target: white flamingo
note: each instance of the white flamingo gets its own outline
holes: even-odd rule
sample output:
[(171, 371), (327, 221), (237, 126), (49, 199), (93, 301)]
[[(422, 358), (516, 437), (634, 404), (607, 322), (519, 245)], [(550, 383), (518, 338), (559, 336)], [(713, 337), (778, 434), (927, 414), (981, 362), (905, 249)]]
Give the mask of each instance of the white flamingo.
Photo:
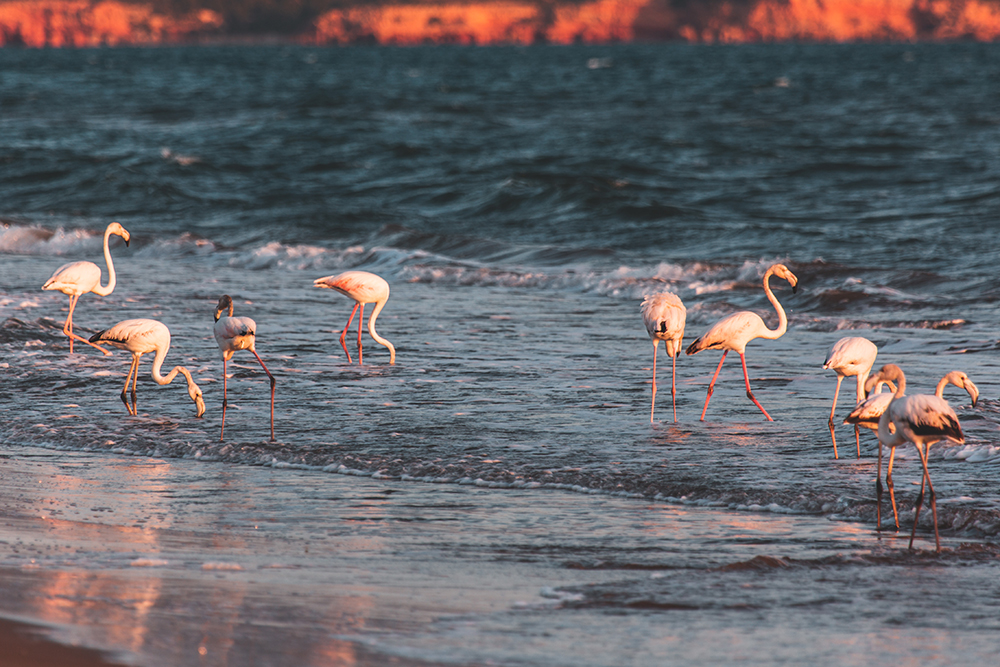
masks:
[(101, 286), (101, 269), (93, 262), (81, 261), (64, 264), (45, 282), (41, 289), (59, 291), (70, 297), (69, 313), (66, 320), (63, 331), (69, 338), (71, 355), (73, 351), (73, 341), (78, 340), (94, 347), (109, 356), (109, 351), (72, 332), (72, 321), (74, 309), (80, 296), (89, 292), (104, 296), (111, 294), (116, 287), (116, 274), (109, 248), (109, 238), (113, 233), (124, 239), (127, 247), (131, 236), (118, 222), (111, 222), (106, 229), (103, 238), (103, 250), (109, 274), (108, 286)]
[(222, 423), (219, 441), (223, 440), (226, 410), (228, 405), (227, 392), (227, 363), (236, 351), (248, 350), (254, 355), (269, 378), (270, 382), (270, 439), (274, 442), (274, 412), (275, 380), (255, 349), (256, 322), (248, 317), (233, 317), (234, 307), (230, 295), (223, 295), (219, 300), (214, 315), (215, 320), (214, 335), (223, 357), (223, 369), (224, 393)]
[(774, 421), (753, 395), (750, 386), (745, 359), (745, 348), (748, 342), (756, 338), (777, 339), (787, 331), (787, 318), (785, 312), (769, 287), (769, 279), (773, 274), (789, 282), (794, 292), (798, 281), (797, 277), (783, 264), (775, 264), (768, 269), (763, 278), (763, 287), (769, 300), (775, 308), (779, 317), (779, 327), (774, 330), (768, 329), (760, 316), (753, 312), (743, 311), (731, 314), (715, 324), (687, 348), (686, 354), (691, 355), (706, 349), (723, 349), (722, 357), (709, 386), (705, 403), (701, 417), (702, 422), (718, 376), (728, 351), (733, 350), (737, 351), (741, 360), (748, 398), (761, 410), (768, 421)]
[(389, 284), (382, 278), (372, 273), (363, 271), (348, 271), (337, 275), (320, 278), (314, 281), (314, 287), (333, 289), (347, 296), (356, 302), (349, 319), (340, 337), (340, 341), (350, 364), (352, 362), (345, 340), (347, 331), (359, 306), (361, 310), (358, 328), (358, 344), (359, 366), (362, 362), (362, 328), (365, 304), (376, 303), (368, 322), (368, 332), (374, 340), (390, 350), (390, 364), (394, 364), (395, 350), (392, 343), (378, 335), (375, 329), (375, 322), (389, 296)]
[[(925, 484), (929, 491), (934, 523), (936, 548), (940, 552), (935, 490), (932, 485), (928, 468), (928, 451), (931, 444), (947, 438), (959, 444), (965, 441), (957, 415), (944, 399), (935, 395), (919, 395), (905, 396), (906, 377), (897, 365), (889, 364), (882, 367), (876, 376), (869, 378), (869, 382), (880, 379), (897, 383), (897, 391), (880, 419), (877, 433), (880, 443), (877, 473), (880, 477), (881, 448), (884, 443), (890, 446), (890, 471), (895, 447), (904, 442), (913, 443), (920, 457), (923, 469), (921, 489), (915, 505), (913, 526), (909, 546), (912, 550), (919, 513), (922, 506)], [(890, 472), (886, 477), (895, 511), (895, 505)], [(880, 526), (880, 505), (879, 501), (878, 520)], [(891, 423), (895, 428), (894, 432), (888, 427)], [(940, 385), (943, 392), (945, 383)]]
[[(837, 383), (828, 423), (834, 448), (835, 459), (839, 458), (834, 430), (834, 414), (842, 382), (845, 377), (857, 376), (857, 396), (856, 403), (862, 402), (866, 397), (864, 386), (877, 356), (877, 346), (870, 341), (862, 337), (845, 337), (835, 343), (823, 364), (823, 368), (835, 371), (837, 375)], [(857, 452), (857, 457), (860, 458), (860, 439), (858, 426), (855, 425)]]
[[(877, 432), (879, 420), (895, 397), (896, 389), (892, 382), (887, 383), (894, 389), (892, 393), (881, 393), (881, 385), (887, 382), (878, 374), (869, 379), (865, 388), (875, 385), (875, 392), (856, 407), (844, 422), (863, 426)], [(951, 371), (941, 378), (936, 387), (934, 396), (943, 400), (943, 391), (949, 383), (967, 391), (971, 399), (972, 407), (977, 405), (979, 394), (978, 388), (963, 371)], [(899, 527), (897, 506), (895, 502), (892, 478), (892, 470), (896, 445), (890, 443), (890, 454), (887, 469), (886, 486), (888, 487), (897, 531)], [(877, 521), (880, 528), (881, 500), (883, 493), (881, 478), (881, 440), (877, 468), (876, 493), (878, 506), (877, 513)], [(888, 428), (891, 434), (895, 434), (895, 425), (890, 421)]]
[[(131, 319), (120, 322), (109, 329), (97, 333), (90, 338), (90, 342), (102, 342), (131, 352), (133, 357), (124, 388), (120, 396), (128, 411), (132, 416), (137, 416), (136, 401), (136, 390), (139, 363), (142, 355), (148, 352), (155, 352), (151, 373), (151, 377), (160, 385), (169, 385), (179, 372), (185, 377), (188, 387), (188, 394), (195, 403), (197, 412), (196, 417), (200, 417), (206, 412), (202, 392), (193, 379), (190, 372), (184, 366), (176, 366), (165, 376), (161, 376), (161, 368), (165, 357), (170, 347), (170, 332), (166, 325), (158, 321), (149, 319)], [(130, 382), (132, 386), (131, 395), (132, 401), (130, 406), (127, 395)]]
[(659, 342), (664, 340), (666, 353), (672, 360), (672, 377), (671, 390), (674, 422), (677, 423), (676, 406), (676, 362), (681, 350), (686, 318), (686, 309), (679, 297), (671, 292), (663, 292), (645, 296), (640, 308), (646, 330), (653, 342), (654, 353), (652, 387), (652, 402), (650, 420), (652, 424), (655, 409), (657, 352)]

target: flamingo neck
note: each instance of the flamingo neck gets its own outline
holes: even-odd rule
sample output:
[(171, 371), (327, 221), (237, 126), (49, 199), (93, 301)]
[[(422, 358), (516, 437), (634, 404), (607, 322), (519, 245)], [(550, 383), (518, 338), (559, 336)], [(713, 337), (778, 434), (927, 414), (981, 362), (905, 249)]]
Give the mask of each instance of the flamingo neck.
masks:
[(180, 366), (174, 366), (166, 376), (161, 375), (161, 368), (166, 355), (169, 349), (169, 343), (166, 345), (157, 349), (152, 366), (151, 377), (160, 385), (168, 385), (174, 380), (178, 373), (183, 374), (186, 379), (189, 390), (196, 389), (197, 386), (193, 379), (191, 374), (186, 367)]
[[(905, 393), (906, 383), (906, 378), (900, 371), (894, 379), (897, 383), (897, 389), (893, 397), (896, 399), (903, 397)], [(942, 389), (943, 392), (943, 386)]]
[(153, 361), (151, 373), (152, 378), (160, 385), (166, 385), (171, 383), (178, 373), (183, 370), (190, 381), (190, 375), (186, 370), (179, 366), (175, 367), (165, 376), (161, 376), (161, 368), (165, 357), (169, 349), (169, 342), (164, 347), (157, 347), (155, 356)]
[(952, 384), (960, 388), (965, 388), (953, 378), (951, 372), (940, 380), (937, 385), (934, 394), (939, 398), (943, 398), (943, 393), (945, 388), (948, 384)]
[[(857, 377), (857, 402), (860, 403), (866, 398), (864, 388), (870, 373), (870, 371), (866, 371), (862, 373), (859, 373)], [(878, 383), (876, 393), (881, 393), (881, 383)]]
[(394, 364), (395, 356), (395, 350), (393, 345), (387, 340), (378, 335), (375, 329), (375, 323), (378, 315), (387, 301), (383, 300), (377, 302), (368, 322), (368, 330), (370, 335), (375, 341), (389, 349), (390, 353), (390, 364)]
[(107, 286), (102, 286), (99, 284), (91, 290), (98, 295), (105, 296), (112, 293), (116, 286), (116, 274), (109, 248), (109, 238), (111, 234), (111, 227), (109, 226), (104, 233), (103, 244), (104, 255), (108, 269), (109, 277)]
[(769, 287), (769, 280), (773, 273), (773, 268), (767, 271), (764, 277), (763, 282), (764, 289), (768, 299), (774, 307), (777, 312), (779, 319), (779, 324), (776, 330), (768, 329), (765, 324), (766, 333), (762, 334), (757, 337), (768, 339), (775, 339), (779, 338), (785, 334), (787, 329), (787, 319), (785, 311)]

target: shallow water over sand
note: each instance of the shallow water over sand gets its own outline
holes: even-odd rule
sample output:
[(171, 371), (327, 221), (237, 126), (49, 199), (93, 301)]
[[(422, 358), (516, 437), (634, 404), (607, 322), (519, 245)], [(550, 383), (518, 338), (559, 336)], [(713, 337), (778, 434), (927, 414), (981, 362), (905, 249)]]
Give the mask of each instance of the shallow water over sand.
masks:
[[(488, 490), (476, 487), (323, 476), (307, 471), (13, 448), (0, 463), (7, 516), (1, 533), (6, 606), (57, 626), (56, 638), (89, 642), (142, 664), (391, 664), (543, 664), (572, 665), (651, 664), (669, 654), (685, 662), (737, 661), (748, 665), (807, 659), (814, 664), (861, 664), (873, 651), (887, 659), (942, 664), (989, 659), (996, 597), (962, 592), (992, 590), (998, 554), (995, 545), (950, 542), (946, 554), (907, 552), (904, 538), (876, 538), (867, 527), (850, 522), (676, 506), (561, 491)], [(958, 633), (942, 627), (942, 617), (966, 627)], [(935, 593), (946, 576), (950, 588)]]

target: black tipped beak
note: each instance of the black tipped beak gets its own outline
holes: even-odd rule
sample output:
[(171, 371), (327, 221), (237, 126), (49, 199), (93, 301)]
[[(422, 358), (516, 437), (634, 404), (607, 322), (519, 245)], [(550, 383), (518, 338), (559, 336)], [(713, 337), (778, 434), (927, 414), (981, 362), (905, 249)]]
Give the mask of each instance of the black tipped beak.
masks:
[(125, 239), (126, 248), (127, 247), (128, 247), (130, 242), (129, 239)]
[(792, 287), (793, 291), (793, 294), (796, 294), (797, 292), (797, 285), (793, 285)]

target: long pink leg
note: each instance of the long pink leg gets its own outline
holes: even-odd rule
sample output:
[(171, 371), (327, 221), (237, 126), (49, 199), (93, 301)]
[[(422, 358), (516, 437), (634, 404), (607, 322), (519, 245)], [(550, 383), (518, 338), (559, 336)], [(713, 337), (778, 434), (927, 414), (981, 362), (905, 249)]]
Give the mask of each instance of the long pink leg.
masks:
[(358, 343), (359, 365), (363, 364), (362, 353), (362, 327), (364, 319), (364, 308), (365, 304), (361, 303), (360, 306), (360, 313), (358, 331)]
[(677, 423), (676, 402), (676, 360), (680, 350), (676, 350), (672, 358), (672, 385), (671, 390), (673, 407), (674, 423)]
[(838, 397), (844, 375), (837, 374), (837, 384), (828, 423), (835, 455), (835, 459), (839, 459), (834, 429), (835, 429), (834, 420), (834, 415)]
[(135, 369), (131, 392), (132, 402), (132, 412), (133, 416), (137, 416), (137, 398), (136, 391), (139, 369), (139, 365), (141, 358), (141, 353), (135, 357)]
[(701, 416), (700, 421), (704, 421), (705, 415), (709, 401), (713, 393), (715, 384), (723, 363), (729, 350), (724, 350), (722, 357), (710, 383), (707, 393), (706, 401)]
[(930, 479), (927, 460), (929, 452), (925, 451), (921, 447), (917, 446), (924, 470), (924, 478), (922, 479), (921, 492), (918, 497), (915, 510), (914, 521), (909, 544), (909, 548), (912, 549), (919, 514), (923, 499), (923, 486), (925, 481), (929, 491), (934, 523), (936, 547), (936, 551), (940, 552), (940, 542), (938, 528), (938, 518), (936, 508), (936, 496)]
[[(864, 390), (863, 373), (859, 373), (857, 376), (857, 397), (856, 404), (857, 404), (864, 400), (866, 395)], [(860, 459), (860, 434), (858, 425), (855, 425), (856, 444), (857, 450), (857, 458)]]
[(352, 363), (352, 359), (346, 346), (346, 334), (360, 305), (359, 303), (356, 303), (349, 319), (340, 337), (340, 342), (348, 359), (348, 364)]
[(768, 421), (774, 421), (757, 400), (754, 396), (751, 390), (749, 380), (744, 354), (740, 352), (740, 356), (746, 384), (747, 395), (760, 410), (761, 410)]
[(882, 445), (879, 439), (878, 446), (877, 465), (876, 488), (877, 510), (877, 531), (881, 532), (881, 502), (883, 493), (883, 489), (881, 479), (882, 451)]
[(130, 415), (134, 415), (133, 410), (129, 403), (127, 396), (130, 382), (132, 381), (133, 373), (137, 373), (138, 360), (136, 356), (133, 356), (132, 362), (128, 372), (125, 385), (120, 395), (120, 397)]
[(228, 402), (227, 399), (227, 361), (225, 357), (223, 357), (223, 369), (224, 391), (224, 396), (222, 414), (222, 424), (220, 432), (220, 441), (224, 440), (223, 439), (225, 423), (226, 410)]
[(73, 341), (78, 340), (91, 346), (101, 351), (107, 356), (111, 355), (111, 352), (88, 340), (73, 333), (72, 328), (72, 317), (79, 295), (74, 295), (70, 297), (70, 304), (69, 313), (64, 326), (63, 332), (69, 337), (70, 345), (70, 353), (73, 354)]
[(658, 346), (658, 340), (654, 344), (653, 374), (652, 379), (652, 400), (650, 422), (653, 423), (654, 419), (653, 417), (655, 408), (655, 397), (657, 392), (656, 377), (657, 356)]
[(894, 495), (894, 487), (892, 479), (892, 470), (894, 463), (895, 447), (892, 447), (890, 451), (890, 455), (887, 468), (886, 485), (888, 489), (893, 510), (895, 526), (898, 532), (899, 524), (897, 507)]
[(267, 374), (270, 380), (271, 392), (270, 415), (270, 421), (271, 441), (275, 441), (274, 432), (274, 407), (275, 385), (275, 379), (271, 374), (258, 354), (255, 350), (251, 348), (251, 351)]

